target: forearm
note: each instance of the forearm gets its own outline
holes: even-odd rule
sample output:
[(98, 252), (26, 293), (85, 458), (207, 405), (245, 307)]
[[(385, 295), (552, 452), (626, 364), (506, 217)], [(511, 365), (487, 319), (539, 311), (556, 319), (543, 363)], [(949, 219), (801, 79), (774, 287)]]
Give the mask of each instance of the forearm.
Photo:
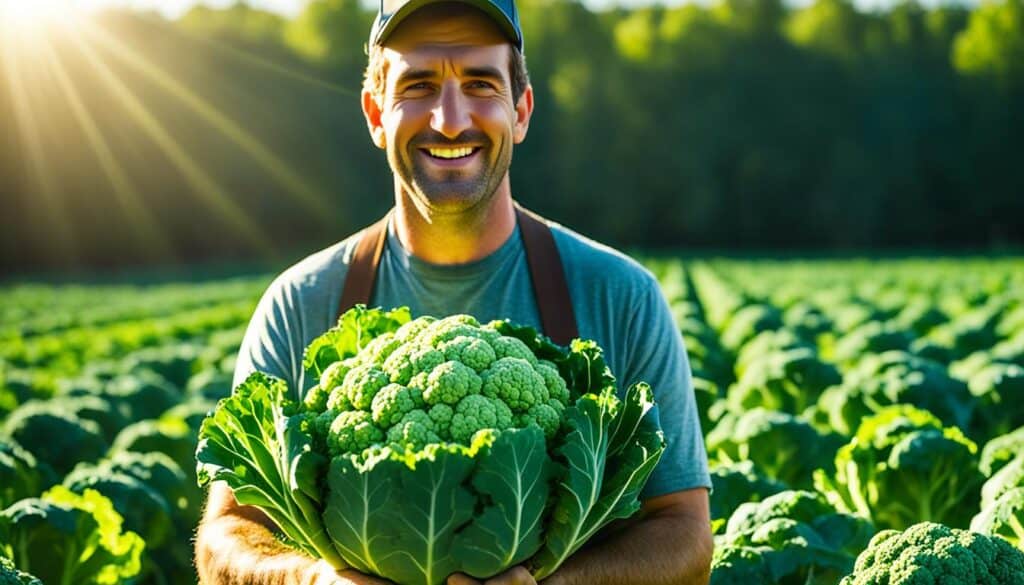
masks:
[(712, 544), (709, 526), (701, 526), (699, 518), (674, 516), (657, 516), (641, 520), (576, 553), (555, 573), (542, 582), (546, 585), (703, 585), (709, 581)]
[(278, 541), (266, 526), (247, 518), (235, 516), (223, 516), (203, 524), (197, 534), (196, 543), (196, 563), (200, 581), (204, 585), (309, 585), (315, 582), (315, 560), (295, 552)]

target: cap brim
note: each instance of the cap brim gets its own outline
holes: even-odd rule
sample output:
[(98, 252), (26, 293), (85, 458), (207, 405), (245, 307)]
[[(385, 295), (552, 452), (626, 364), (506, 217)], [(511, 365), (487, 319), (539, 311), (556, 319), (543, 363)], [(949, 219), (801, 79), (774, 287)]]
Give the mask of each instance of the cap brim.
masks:
[[(456, 1), (472, 6), (488, 14), (504, 33), (518, 48), (522, 49), (522, 41), (513, 23), (503, 11), (488, 0), (410, 0), (405, 3), (380, 26), (375, 27), (376, 33), (370, 44), (382, 45), (390, 35), (406, 17), (422, 7), (435, 3)], [(378, 13), (378, 19), (382, 16)]]

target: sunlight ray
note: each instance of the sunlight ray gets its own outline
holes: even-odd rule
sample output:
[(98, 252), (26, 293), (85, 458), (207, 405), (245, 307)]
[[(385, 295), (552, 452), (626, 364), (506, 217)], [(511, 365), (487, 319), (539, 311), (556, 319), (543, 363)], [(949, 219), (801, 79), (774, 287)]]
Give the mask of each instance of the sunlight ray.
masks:
[(63, 95), (85, 135), (104, 173), (107, 177), (135, 235), (136, 241), (143, 243), (148, 250), (162, 259), (177, 260), (177, 256), (169, 239), (165, 234), (153, 213), (143, 205), (141, 195), (116, 159), (93, 117), (89, 112), (61, 62), (59, 56), (48, 41), (44, 41), (43, 49), (50, 66), (53, 70)]
[(23, 56), (15, 43), (1, 49), (6, 80), (14, 113), (14, 123), (27, 154), (30, 178), (40, 197), (47, 216), (46, 220), (53, 228), (48, 235), (56, 246), (56, 250), (64, 259), (73, 262), (79, 257), (75, 244), (76, 238), (73, 225), (60, 202), (60, 193), (53, 176), (49, 171), (35, 112), (32, 107), (32, 99), (28, 94), (21, 68), (20, 60)]
[(214, 106), (193, 92), (99, 27), (85, 24), (80, 28), (90, 39), (108, 49), (111, 55), (141, 73), (184, 104), (255, 160), (296, 199), (311, 213), (314, 221), (329, 222), (334, 213), (327, 195), (313, 187), (284, 161), (269, 149), (259, 140), (221, 112)]
[(77, 34), (68, 35), (99, 75), (102, 81), (125, 108), (127, 112), (181, 173), (193, 190), (223, 218), (248, 243), (269, 259), (277, 256), (276, 252), (268, 236), (262, 233), (243, 208), (230, 198), (229, 194), (204, 170), (194, 161), (174, 139), (165, 127), (117, 77), (87, 42)]
[[(322, 79), (296, 72), (284, 66), (234, 46), (228, 43), (183, 30), (179, 27), (169, 27), (172, 33), (192, 41), (202, 43), (229, 54), (242, 61), (254, 66), (262, 68), (282, 76), (327, 90), (342, 95), (359, 98), (362, 88), (354, 89), (339, 85)], [(157, 16), (149, 15), (139, 15), (154, 24), (165, 25), (167, 24)]]

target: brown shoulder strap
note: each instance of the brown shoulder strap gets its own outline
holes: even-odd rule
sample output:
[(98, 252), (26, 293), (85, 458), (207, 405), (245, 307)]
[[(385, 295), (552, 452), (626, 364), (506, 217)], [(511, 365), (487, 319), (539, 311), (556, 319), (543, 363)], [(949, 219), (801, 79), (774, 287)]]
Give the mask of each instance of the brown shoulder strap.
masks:
[[(566, 345), (573, 339), (579, 337), (576, 319), (561, 260), (550, 229), (543, 218), (517, 205), (516, 213), (525, 250), (534, 294), (540, 314), (542, 331), (556, 343)], [(363, 231), (349, 265), (340, 300), (338, 316), (359, 303), (368, 305), (373, 293), (378, 268), (386, 240), (389, 212), (386, 216)]]
[(538, 306), (543, 332), (556, 343), (567, 346), (571, 340), (579, 336), (573, 305), (570, 296), (562, 262), (551, 231), (544, 219), (516, 204), (516, 213), (525, 250), (535, 297)]
[(369, 305), (373, 292), (378, 268), (386, 240), (388, 220), (391, 214), (390, 212), (381, 219), (372, 225), (364, 229), (349, 265), (339, 304), (338, 316), (358, 304)]

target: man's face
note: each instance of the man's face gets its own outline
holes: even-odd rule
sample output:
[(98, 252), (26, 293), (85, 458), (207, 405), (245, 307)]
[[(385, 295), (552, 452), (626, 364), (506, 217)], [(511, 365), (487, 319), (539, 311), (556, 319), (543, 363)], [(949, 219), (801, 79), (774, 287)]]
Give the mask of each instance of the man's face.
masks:
[(387, 159), (401, 189), (418, 208), (433, 215), (463, 212), (489, 202), (505, 180), (512, 156), (512, 145), (524, 140), (533, 99), (530, 88), (517, 105), (513, 104), (509, 65), (511, 46), (492, 20), (474, 8), (445, 4), (443, 10), (421, 9), (404, 20), (390, 36), (384, 48), (386, 75), (385, 94), (376, 99), (364, 91), (363, 106), (374, 142), (387, 151)]

